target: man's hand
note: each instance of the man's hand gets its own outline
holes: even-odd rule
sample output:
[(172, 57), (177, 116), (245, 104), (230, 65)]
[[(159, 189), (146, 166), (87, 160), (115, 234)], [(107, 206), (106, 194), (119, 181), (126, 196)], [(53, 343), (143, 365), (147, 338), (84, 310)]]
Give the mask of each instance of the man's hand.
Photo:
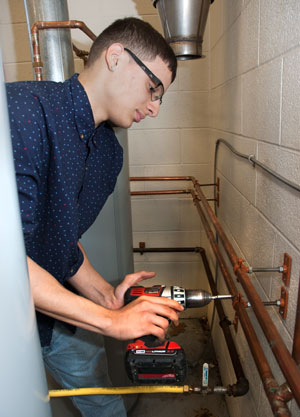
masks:
[(139, 282), (144, 280), (147, 279), (153, 278), (156, 274), (154, 272), (140, 271), (138, 272), (126, 275), (123, 281), (115, 288), (110, 301), (111, 301), (109, 308), (113, 310), (119, 309), (124, 306), (124, 296), (129, 287), (136, 285)]
[(169, 324), (168, 319), (172, 321), (176, 325), (178, 325), (178, 313), (184, 310), (183, 306), (176, 301), (163, 297), (152, 297), (142, 296), (118, 310), (110, 310), (111, 325), (105, 330), (105, 334), (112, 337), (122, 340), (126, 340), (143, 336), (149, 334), (151, 334), (163, 340)]

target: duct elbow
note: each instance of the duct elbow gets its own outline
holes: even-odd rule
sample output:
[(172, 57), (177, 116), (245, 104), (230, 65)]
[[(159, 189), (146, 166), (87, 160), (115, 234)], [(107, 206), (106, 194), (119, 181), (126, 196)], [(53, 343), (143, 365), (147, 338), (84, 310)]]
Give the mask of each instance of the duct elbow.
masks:
[(249, 384), (248, 380), (244, 377), (239, 377), (235, 385), (229, 385), (228, 390), (228, 395), (233, 395), (231, 396), (237, 397), (245, 395), (249, 390)]

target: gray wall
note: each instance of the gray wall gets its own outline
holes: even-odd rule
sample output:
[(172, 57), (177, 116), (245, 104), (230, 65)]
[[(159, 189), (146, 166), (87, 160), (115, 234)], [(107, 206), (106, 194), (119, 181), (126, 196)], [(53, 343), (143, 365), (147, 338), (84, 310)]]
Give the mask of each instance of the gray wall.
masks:
[[(241, 152), (251, 154), (290, 180), (300, 183), (300, 139), (299, 135), (300, 109), (300, 25), (300, 4), (298, 0), (248, 0), (240, 1), (216, 0), (211, 8), (210, 37), (210, 111), (211, 142), (222, 136)], [(219, 212), (222, 223), (239, 255), (251, 266), (282, 266), (284, 251), (293, 257), (287, 320), (282, 320), (276, 307), (268, 309), (289, 349), (292, 345), (300, 266), (300, 195), (233, 155), (221, 145), (218, 160), (218, 174), (221, 180), (221, 198)], [(240, 325), (236, 338), (240, 355), (250, 382), (250, 392), (245, 398), (228, 400), (231, 416), (271, 416), (272, 413), (242, 331)], [(281, 276), (277, 272), (253, 276), (253, 282), (263, 300), (272, 300), (280, 298)], [(220, 362), (224, 384), (233, 380), (233, 373), (223, 346), (223, 339), (219, 331), (215, 330), (215, 344)], [(252, 318), (277, 380), (281, 383), (284, 379), (262, 334), (254, 317)], [(300, 416), (300, 409), (293, 402), (291, 408), (293, 417)], [(228, 317), (233, 320), (234, 312), (228, 307)]]

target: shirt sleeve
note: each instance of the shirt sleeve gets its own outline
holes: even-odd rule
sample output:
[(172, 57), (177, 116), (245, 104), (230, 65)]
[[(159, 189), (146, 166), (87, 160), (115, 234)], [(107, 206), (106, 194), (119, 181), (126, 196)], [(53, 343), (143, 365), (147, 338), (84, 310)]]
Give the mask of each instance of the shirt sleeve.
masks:
[(20, 208), (25, 244), (30, 240), (37, 224), (37, 208), (40, 189), (40, 173), (43, 165), (44, 153), (44, 131), (42, 109), (40, 108), (38, 98), (23, 90), (19, 91), (16, 88), (8, 89), (8, 105), (15, 169)]

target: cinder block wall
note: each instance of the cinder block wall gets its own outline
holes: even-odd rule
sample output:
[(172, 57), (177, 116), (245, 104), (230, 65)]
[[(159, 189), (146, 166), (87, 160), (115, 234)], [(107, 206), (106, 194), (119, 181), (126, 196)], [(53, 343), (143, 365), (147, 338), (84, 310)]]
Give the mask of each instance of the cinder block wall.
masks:
[[(282, 1), (278, 0), (248, 0), (240, 1), (218, 0), (211, 7), (210, 36), (210, 133), (212, 142), (221, 137), (226, 139), (242, 153), (251, 154), (291, 181), (300, 184), (300, 142), (299, 138), (300, 106), (299, 92), (300, 88), (300, 28), (299, 24), (300, 4), (297, 0)], [(239, 255), (250, 265), (254, 267), (283, 265), (283, 255), (286, 251), (292, 258), (292, 273), (290, 286), (287, 320), (282, 320), (276, 307), (267, 308), (290, 351), (292, 347), (300, 265), (300, 195), (261, 171), (252, 167), (249, 162), (236, 158), (221, 144), (218, 161), (218, 175), (221, 180), (221, 199), (218, 213), (223, 225)], [(250, 383), (250, 393), (241, 399), (227, 399), (231, 416), (271, 416), (272, 413), (240, 325), (235, 336), (241, 359)], [(253, 282), (263, 300), (274, 300), (280, 298), (281, 277), (279, 273), (260, 273), (253, 277)], [(220, 361), (223, 383), (232, 383), (234, 376), (220, 331), (214, 328), (214, 343)], [(285, 378), (274, 361), (272, 353), (252, 313), (250, 313), (254, 326), (257, 331), (275, 376), (279, 383), (285, 382)], [(290, 406), (293, 417), (300, 416), (299, 408), (293, 401)], [(234, 318), (234, 311), (228, 307), (227, 312), (230, 319)], [(221, 279), (219, 288), (225, 290)]]

